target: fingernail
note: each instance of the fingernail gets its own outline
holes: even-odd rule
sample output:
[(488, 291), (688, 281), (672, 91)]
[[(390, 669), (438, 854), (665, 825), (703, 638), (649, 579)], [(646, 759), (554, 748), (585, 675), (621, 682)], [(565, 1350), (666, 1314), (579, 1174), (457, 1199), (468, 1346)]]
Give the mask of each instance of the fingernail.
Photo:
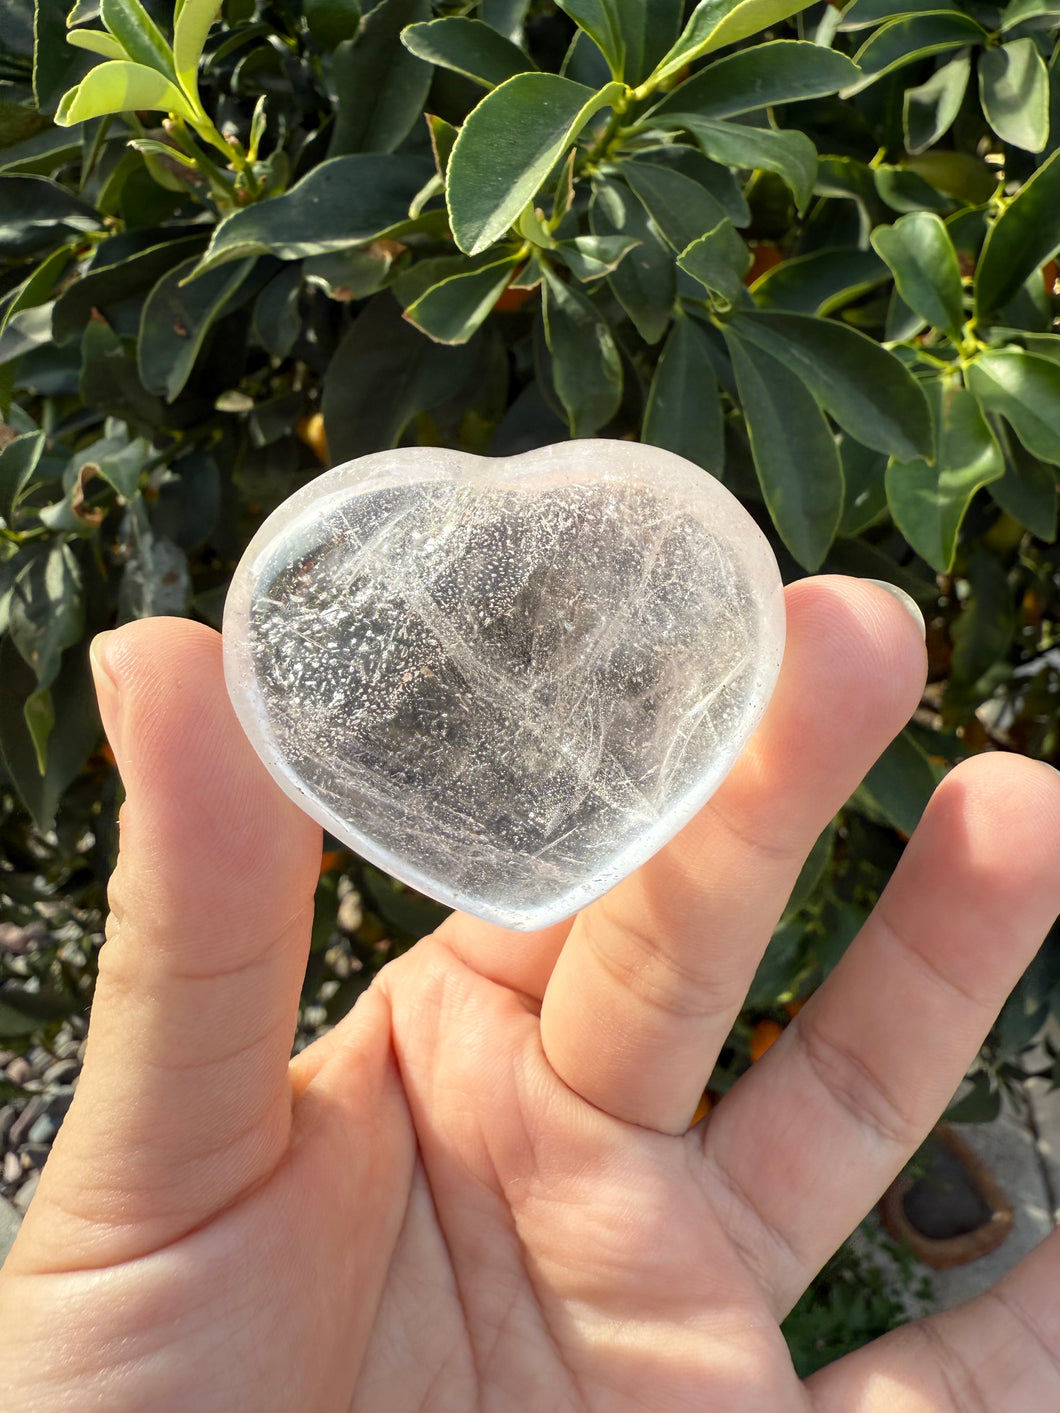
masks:
[(89, 658), (101, 717), (105, 733), (120, 768), (121, 723), (120, 692), (107, 658), (108, 646), (115, 635), (112, 630), (97, 635), (90, 645)]
[(922, 613), (915, 601), (907, 592), (896, 585), (887, 581), (866, 578), (864, 582), (875, 585), (889, 593), (898, 601), (916, 623), (921, 634), (926, 639), (926, 624)]

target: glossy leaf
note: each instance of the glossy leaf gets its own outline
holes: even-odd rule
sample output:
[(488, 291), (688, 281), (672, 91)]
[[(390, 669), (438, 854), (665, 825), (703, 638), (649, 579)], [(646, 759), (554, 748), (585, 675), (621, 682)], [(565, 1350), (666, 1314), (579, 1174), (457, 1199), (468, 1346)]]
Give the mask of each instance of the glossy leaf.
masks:
[(144, 387), (171, 402), (179, 395), (191, 374), (207, 333), (246, 278), (255, 262), (253, 256), (233, 266), (216, 268), (202, 278), (187, 284), (182, 283), (198, 263), (194, 257), (166, 273), (152, 290), (144, 304), (138, 343), (138, 368)]
[(529, 0), (480, 0), (479, 11), (481, 19), (513, 42), (518, 42), (522, 36), (523, 25), (529, 5)]
[(222, 263), (256, 254), (272, 254), (284, 259), (296, 259), (378, 239), (399, 229), (407, 219), (408, 205), (431, 169), (422, 159), (404, 155), (354, 154), (324, 161), (285, 194), (235, 213), (216, 226), (210, 245), (197, 270), (198, 275)]
[(690, 133), (706, 156), (730, 167), (776, 172), (790, 188), (799, 211), (804, 211), (810, 201), (817, 172), (817, 152), (811, 140), (802, 132), (750, 127), (742, 124), (704, 119), (695, 114), (666, 112), (665, 125), (680, 125)]
[(125, 61), (110, 61), (93, 67), (79, 85), (64, 97), (54, 119), (59, 126), (67, 126), (96, 117), (136, 110), (156, 110), (188, 118), (194, 117), (194, 111), (186, 97), (156, 69)]
[(577, 288), (563, 281), (546, 265), (543, 292), (543, 313), (545, 337), (553, 360), (552, 375), (556, 394), (565, 409), (573, 437), (590, 436), (610, 421), (618, 409), (622, 388), (622, 365), (611, 331), (591, 300)]
[(174, 229), (168, 239), (139, 250), (131, 250), (123, 237), (111, 238), (119, 242), (119, 258), (112, 261), (109, 256), (111, 241), (100, 243), (88, 272), (62, 292), (54, 305), (52, 329), (56, 343), (63, 344), (79, 337), (96, 309), (117, 324), (119, 311), (129, 306), (134, 316), (133, 330), (139, 327), (139, 302), (169, 269), (194, 254), (201, 253), (206, 232), (201, 235), (183, 235)]
[(681, 317), (676, 320), (659, 357), (647, 401), (641, 433), (642, 442), (669, 450), (699, 465), (711, 474), (720, 477), (724, 468), (724, 423), (720, 393), (711, 353), (704, 335), (690, 318)]
[(85, 621), (80, 569), (70, 547), (63, 540), (57, 540), (31, 558), (15, 580), (9, 609), (8, 630), (13, 643), (35, 674), (40, 687), (50, 687), (57, 677), (63, 651), (81, 639)]
[(405, 317), (430, 338), (441, 344), (463, 344), (472, 336), (490, 313), (511, 277), (517, 260), (510, 255), (500, 260), (454, 275), (431, 287), (405, 310)]
[(638, 244), (636, 238), (620, 235), (597, 236), (590, 235), (576, 237), (558, 244), (555, 252), (577, 278), (584, 283), (602, 278), (614, 272), (622, 262)]
[(840, 440), (839, 448), (844, 487), (843, 510), (840, 532), (845, 536), (856, 536), (875, 522), (887, 508), (885, 478), (888, 456), (884, 453), (864, 446), (845, 434)]
[(62, 240), (67, 232), (96, 230), (102, 220), (89, 204), (51, 180), (22, 174), (0, 176), (0, 257), (21, 258), (41, 249), (49, 249)]
[(746, 297), (742, 280), (751, 261), (751, 254), (746, 244), (737, 233), (731, 221), (726, 218), (715, 228), (689, 245), (678, 258), (679, 267), (713, 292), (734, 305)]
[(930, 760), (909, 731), (903, 731), (887, 748), (869, 772), (861, 788), (880, 812), (888, 819), (893, 826), (907, 836), (914, 833), (938, 781)]
[(825, 315), (866, 293), (889, 278), (888, 268), (873, 250), (864, 251), (842, 247), (827, 247), (808, 254), (786, 260), (764, 273), (752, 286), (755, 302), (762, 308)]
[(892, 270), (898, 291), (905, 303), (931, 325), (947, 332), (955, 339), (959, 339), (964, 321), (963, 295), (957, 254), (944, 224), (935, 213), (921, 211), (904, 216), (890, 227), (880, 227), (872, 234), (872, 244)]
[(922, 389), (904, 365), (875, 341), (841, 324), (800, 314), (762, 311), (740, 313), (734, 321), (742, 338), (770, 354), (805, 383), (819, 403), (853, 437), (867, 446), (899, 456), (931, 455), (933, 448), (931, 415)]
[(197, 74), (199, 61), (209, 32), (218, 16), (219, 7), (216, 0), (181, 0), (175, 11), (173, 47), (174, 62), (179, 82), (190, 97), (195, 98), (197, 94)]
[(72, 260), (74, 252), (70, 246), (61, 246), (44, 259), (25, 279), (4, 308), (0, 321), (0, 336), (12, 316), (24, 309), (35, 307), (43, 303), (51, 296), (56, 284)]
[(340, 44), (335, 51), (332, 62), (338, 101), (334, 130), (328, 152), (330, 158), (357, 153), (389, 153), (396, 149), (419, 121), (431, 83), (432, 68), (408, 50), (400, 40), (405, 27), (430, 19), (430, 0), (380, 0), (365, 17), (355, 39)]
[(1001, 214), (990, 227), (976, 271), (975, 282), (976, 316), (981, 322), (1006, 304), (1026, 280), (1060, 250), (1060, 153), (1059, 149), (1033, 175), (1006, 204)]
[(957, 5), (951, 0), (908, 0), (854, 0), (842, 12), (838, 28), (843, 33), (852, 32), (871, 27), (875, 28), (898, 17), (924, 11), (957, 10)]
[(706, 232), (715, 228), (727, 216), (723, 206), (700, 184), (678, 171), (648, 162), (628, 161), (622, 165), (622, 175), (665, 238), (678, 253), (684, 250)]
[(934, 466), (922, 459), (892, 460), (886, 471), (887, 500), (896, 524), (914, 550), (934, 568), (944, 574), (952, 568), (961, 523), (976, 491), (1004, 475), (1004, 463), (1000, 449), (973, 395), (951, 379), (936, 379), (926, 386), (936, 428), (937, 458)]
[(1054, 465), (1060, 465), (1060, 364), (1038, 355), (1014, 348), (983, 351), (968, 367), (965, 374), (968, 386), (985, 412), (1004, 417), (1025, 447), (1034, 455)]
[(903, 118), (906, 147), (911, 154), (919, 154), (932, 147), (949, 130), (956, 118), (964, 98), (971, 72), (971, 54), (964, 51), (942, 66), (924, 83), (916, 87), (906, 89), (903, 102)]
[(770, 516), (793, 557), (807, 570), (817, 570), (823, 561), (839, 523), (842, 506), (842, 478), (835, 440), (822, 412), (808, 389), (783, 363), (742, 337), (736, 320), (724, 329), (758, 477)]
[(708, 54), (772, 26), (807, 8), (809, 0), (700, 0), (690, 16), (681, 34), (653, 72), (652, 79), (657, 84), (675, 75), (687, 65)]
[(620, 84), (612, 84), (597, 93), (554, 74), (528, 73), (515, 76), (487, 95), (466, 119), (450, 156), (446, 176), (446, 194), (454, 238), (460, 249), (471, 256), (485, 250), (513, 224), (526, 205), (531, 202), (550, 171), (593, 115), (611, 104), (622, 91)]
[(75, 47), (83, 49), (109, 59), (124, 60), (127, 56), (125, 50), (111, 34), (92, 29), (73, 29), (67, 33), (67, 42)]
[(10, 441), (0, 449), (0, 517), (10, 529), (12, 524), (14, 512), (20, 498), (32, 478), (44, 450), (45, 440), (43, 432), (27, 432)]
[(606, 59), (612, 78), (621, 79), (624, 62), (624, 46), (619, 30), (614, 0), (556, 0), (557, 4), (594, 43)]
[(100, 15), (106, 28), (123, 49), (125, 56), (135, 63), (154, 68), (171, 82), (177, 82), (172, 51), (158, 27), (139, 0), (101, 0)]
[(897, 69), (943, 51), (971, 44), (983, 44), (987, 34), (978, 23), (969, 17), (953, 10), (938, 9), (910, 16), (904, 15), (885, 24), (869, 38), (854, 56), (854, 61), (862, 71), (862, 78), (845, 90), (845, 96), (857, 92)]
[(332, 51), (341, 43), (355, 37), (361, 20), (361, 7), (358, 0), (302, 0), (302, 8), (310, 34), (316, 43), (326, 51)]
[(623, 76), (628, 85), (636, 86), (650, 74), (664, 54), (672, 47), (679, 33), (684, 9), (683, 0), (615, 0), (610, 0), (624, 53)]
[(855, 64), (841, 53), (804, 41), (776, 40), (735, 52), (705, 67), (677, 86), (647, 114), (647, 122), (668, 110), (686, 112), (716, 120), (742, 115), (764, 107), (827, 96), (855, 82), (860, 74)]
[(1004, 457), (1005, 471), (1003, 477), (990, 485), (990, 493), (999, 506), (1034, 535), (1049, 543), (1055, 542), (1057, 532), (1058, 490), (1056, 469), (1029, 453), (1009, 431), (1005, 423), (995, 419), (993, 427)]
[(401, 41), (410, 52), (425, 61), (455, 71), (489, 88), (497, 86), (515, 75), (536, 68), (532, 60), (516, 45), (505, 39), (490, 26), (479, 20), (453, 16), (411, 25), (402, 31)]
[(1060, 0), (1010, 0), (1002, 12), (1001, 32), (1006, 32), (1019, 25), (1040, 17), (1060, 16)]
[(1037, 153), (1044, 148), (1049, 136), (1049, 73), (1034, 40), (1028, 37), (986, 49), (979, 58), (978, 68), (980, 95), (984, 114), (997, 135), (1004, 141), (1025, 150)]
[(591, 228), (596, 236), (607, 238), (622, 237), (636, 241), (636, 246), (607, 279), (611, 290), (643, 339), (649, 344), (657, 343), (668, 327), (676, 294), (673, 254), (664, 243), (656, 227), (640, 202), (623, 183), (598, 178), (594, 184), (589, 216)]
[(411, 420), (458, 394), (475, 372), (474, 344), (451, 347), (434, 343), (402, 318), (401, 309), (387, 291), (373, 297), (351, 325), (328, 365), (324, 379), (322, 405), (329, 452), (335, 463), (396, 446)]

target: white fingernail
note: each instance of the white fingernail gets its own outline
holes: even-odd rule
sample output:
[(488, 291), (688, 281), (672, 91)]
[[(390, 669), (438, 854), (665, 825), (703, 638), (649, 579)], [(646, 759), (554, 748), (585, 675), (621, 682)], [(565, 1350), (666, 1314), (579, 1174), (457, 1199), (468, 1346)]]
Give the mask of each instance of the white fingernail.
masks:
[(875, 585), (891, 594), (906, 610), (916, 623), (922, 635), (926, 638), (926, 626), (923, 614), (913, 598), (903, 589), (892, 583), (877, 579), (865, 579), (864, 582)]

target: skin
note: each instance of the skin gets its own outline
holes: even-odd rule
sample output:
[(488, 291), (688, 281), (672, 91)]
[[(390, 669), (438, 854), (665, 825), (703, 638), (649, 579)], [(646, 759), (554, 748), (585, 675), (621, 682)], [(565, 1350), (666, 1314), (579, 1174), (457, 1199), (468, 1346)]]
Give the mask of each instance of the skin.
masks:
[(875, 913), (836, 970), (767, 1054), (701, 1125), (688, 1129), (698, 1098), (811, 843), (915, 708), (925, 677), (923, 637), (898, 602), (874, 586), (833, 578), (802, 581), (788, 591), (789, 642), (779, 687), (755, 739), (715, 797), (662, 853), (575, 920), (538, 934), (511, 934), (460, 915), (384, 970), (343, 1024), (289, 1062), (321, 847), (320, 832), (275, 788), (239, 730), (223, 689), (219, 637), (187, 621), (145, 620), (98, 641), (94, 652), (103, 717), (128, 793), (83, 1077), (0, 1283), (0, 1405), (21, 1413), (87, 1409), (237, 1413), (456, 1411), (834, 1410), (838, 1413), (1060, 1409), (1060, 1246), (1050, 1238), (988, 1296), (885, 1337), (799, 1383), (778, 1322), (917, 1147), (948, 1101), (1004, 999), (1060, 909), (1060, 777), (1043, 764), (995, 753), (964, 762), (941, 784)]

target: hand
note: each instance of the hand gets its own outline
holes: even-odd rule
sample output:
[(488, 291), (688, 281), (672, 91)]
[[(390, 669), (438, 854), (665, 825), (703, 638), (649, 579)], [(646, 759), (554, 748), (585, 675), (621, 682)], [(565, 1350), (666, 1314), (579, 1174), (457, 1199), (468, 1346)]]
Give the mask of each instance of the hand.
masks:
[(101, 643), (100, 706), (128, 793), (83, 1078), (0, 1284), (0, 1404), (16, 1413), (105, 1410), (287, 1413), (626, 1411), (1060, 1409), (1060, 1246), (1050, 1238), (988, 1297), (887, 1336), (799, 1384), (778, 1325), (799, 1294), (913, 1153), (954, 1091), (1000, 1006), (1060, 908), (1060, 777), (1044, 765), (997, 753), (962, 764), (941, 785), (878, 908), (827, 983), (703, 1124), (687, 1131), (696, 1103), (809, 847), (916, 705), (924, 681), (924, 644), (910, 617), (882, 590), (844, 579), (813, 579), (788, 590), (789, 644), (777, 693), (753, 742), (716, 796), (662, 853), (571, 923), (519, 936), (458, 915), (384, 971), (338, 1028), (289, 1063), (320, 854), (320, 833), (274, 786), (241, 734), (223, 691), (219, 637), (187, 621), (136, 622)]

